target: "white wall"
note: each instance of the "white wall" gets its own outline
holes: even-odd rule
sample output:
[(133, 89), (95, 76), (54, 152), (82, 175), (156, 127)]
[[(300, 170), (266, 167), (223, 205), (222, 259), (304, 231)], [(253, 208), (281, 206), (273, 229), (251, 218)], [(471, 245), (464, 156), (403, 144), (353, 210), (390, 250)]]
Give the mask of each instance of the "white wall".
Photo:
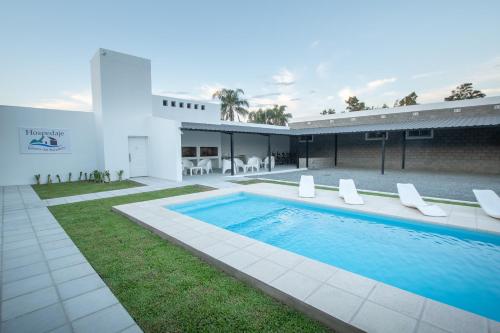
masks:
[[(166, 118), (183, 122), (214, 123), (220, 123), (220, 104), (210, 103), (199, 101), (163, 96), (153, 95), (153, 114), (154, 116)], [(171, 101), (175, 101), (176, 107), (171, 106)], [(168, 102), (167, 106), (162, 105), (164, 100)], [(187, 103), (191, 103), (191, 108), (187, 108)], [(194, 109), (194, 104), (198, 104), (198, 109)], [(201, 105), (205, 105), (205, 110), (201, 110)], [(184, 104), (183, 108), (179, 107), (181, 102)]]
[[(77, 179), (80, 171), (90, 172), (96, 168), (96, 139), (93, 112), (86, 112), (68, 111), (9, 106), (0, 106), (0, 186), (9, 185), (31, 184), (35, 183), (34, 174), (41, 174), (42, 182), (46, 181), (47, 174), (51, 174), (52, 180), (56, 181), (55, 175), (58, 174), (66, 181), (69, 171), (73, 174), (72, 178)], [(71, 153), (67, 154), (20, 154), (19, 127), (59, 128), (68, 130), (71, 142)]]
[[(218, 157), (213, 159), (212, 160), (213, 167), (217, 168), (220, 164), (221, 148), (222, 150), (221, 136), (225, 134), (223, 134), (216, 132), (192, 131), (184, 130), (182, 136), (182, 147), (188, 147), (192, 146), (197, 147), (197, 153), (199, 156), (199, 147), (218, 147)], [(194, 158), (190, 160), (196, 160), (196, 163), (200, 158)]]
[[(233, 138), (234, 150), (234, 155), (244, 155), (248, 157), (257, 156), (263, 159), (267, 156), (268, 150), (267, 136), (256, 134), (251, 134), (235, 133)], [(278, 152), (281, 153), (290, 151), (290, 141), (288, 136), (278, 135), (271, 135), (271, 152), (274, 153)], [(224, 156), (229, 156), (230, 152), (230, 139), (229, 135), (222, 135), (222, 152)]]
[(176, 181), (182, 181), (181, 145), (180, 122), (155, 117), (151, 117), (147, 119), (148, 145), (148, 170), (149, 176)]
[(113, 176), (115, 170), (124, 170), (124, 177), (129, 178), (128, 136), (148, 136), (146, 128), (148, 118), (152, 115), (151, 70), (150, 60), (100, 48), (91, 61), (91, 67), (93, 102), (97, 132), (103, 136), (97, 138), (98, 146), (98, 153), (97, 158), (98, 168), (110, 170)]

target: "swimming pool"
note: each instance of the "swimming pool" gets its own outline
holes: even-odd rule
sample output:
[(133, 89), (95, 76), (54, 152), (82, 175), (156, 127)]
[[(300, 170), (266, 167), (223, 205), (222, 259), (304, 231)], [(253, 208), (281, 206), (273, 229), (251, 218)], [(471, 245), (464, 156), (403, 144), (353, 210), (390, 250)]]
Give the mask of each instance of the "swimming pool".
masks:
[(231, 195), (167, 206), (167, 208), (203, 221), (284, 249), (394, 286), (496, 320), (500, 322), (500, 235), (482, 233), (368, 214), (246, 193), (238, 193)]

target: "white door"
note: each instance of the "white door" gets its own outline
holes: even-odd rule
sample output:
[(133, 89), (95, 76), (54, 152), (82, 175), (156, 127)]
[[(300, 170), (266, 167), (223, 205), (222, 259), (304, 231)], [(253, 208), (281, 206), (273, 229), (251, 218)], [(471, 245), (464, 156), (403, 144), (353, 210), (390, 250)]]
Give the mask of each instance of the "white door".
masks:
[(129, 137), (129, 153), (130, 173), (130, 177), (147, 176), (148, 172), (147, 163), (147, 137)]

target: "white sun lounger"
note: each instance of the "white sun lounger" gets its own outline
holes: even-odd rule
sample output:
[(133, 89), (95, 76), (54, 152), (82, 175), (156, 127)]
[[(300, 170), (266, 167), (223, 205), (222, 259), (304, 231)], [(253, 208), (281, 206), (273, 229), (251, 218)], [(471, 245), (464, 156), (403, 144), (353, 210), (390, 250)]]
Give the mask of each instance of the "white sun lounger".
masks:
[(495, 218), (500, 219), (500, 198), (494, 191), (490, 190), (478, 190), (474, 189), (473, 192), (478, 202), (485, 213), (490, 216)]
[(447, 216), (446, 212), (443, 209), (436, 205), (431, 205), (425, 202), (420, 195), (413, 184), (404, 184), (398, 183), (397, 187), (401, 203), (406, 206), (416, 208), (423, 214), (429, 216), (439, 217), (443, 217)]
[(354, 181), (351, 179), (340, 179), (339, 182), (339, 197), (343, 198), (345, 202), (345, 203), (353, 205), (360, 205), (364, 204), (363, 198), (358, 194)]
[(313, 176), (307, 175), (302, 175), (300, 179), (299, 188), (299, 197), (301, 197), (310, 198), (315, 197), (315, 189), (314, 180)]

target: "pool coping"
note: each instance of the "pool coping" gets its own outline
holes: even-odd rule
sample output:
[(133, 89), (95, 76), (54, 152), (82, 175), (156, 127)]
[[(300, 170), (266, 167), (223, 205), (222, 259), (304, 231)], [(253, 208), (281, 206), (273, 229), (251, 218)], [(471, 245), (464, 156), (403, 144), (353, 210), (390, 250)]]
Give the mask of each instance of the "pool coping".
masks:
[[(254, 184), (239, 188), (230, 188), (116, 206), (112, 209), (164, 238), (185, 248), (197, 256), (233, 276), (255, 287), (340, 332), (382, 331), (387, 332), (425, 332), (433, 329), (448, 332), (492, 332), (500, 329), (500, 323), (490, 319), (388, 285), (383, 283), (279, 248), (241, 235), (164, 208), (165, 205), (178, 204), (196, 200), (242, 192), (265, 195), (302, 202), (318, 204), (312, 199), (297, 198), (296, 191), (282, 189), (276, 193), (276, 187), (282, 187), (287, 185), (266, 184), (268, 185)], [(326, 205), (321, 201), (319, 205), (346, 209), (334, 204)], [(393, 214), (384, 214), (391, 217), (410, 218)], [(359, 212), (367, 212), (366, 210), (350, 209)], [(420, 222), (429, 223), (428, 219)]]

